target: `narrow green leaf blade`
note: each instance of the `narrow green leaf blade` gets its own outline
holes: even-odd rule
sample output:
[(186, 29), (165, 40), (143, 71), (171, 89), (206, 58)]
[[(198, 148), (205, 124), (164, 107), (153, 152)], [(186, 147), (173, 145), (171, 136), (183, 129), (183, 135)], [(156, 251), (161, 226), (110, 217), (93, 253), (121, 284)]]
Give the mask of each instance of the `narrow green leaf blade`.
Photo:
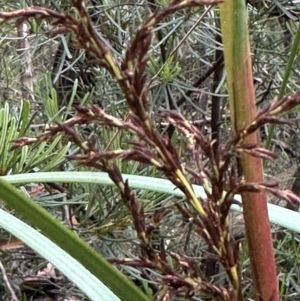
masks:
[[(55, 243), (76, 259), (124, 301), (130, 301), (134, 300), (145, 301), (149, 301), (149, 299), (137, 286), (123, 275), (109, 263), (99, 254), (82, 240), (75, 234), (57, 220), (49, 213), (2, 178), (0, 178), (0, 197), (6, 204), (10, 208), (15, 210), (27, 221), (39, 229)], [(40, 182), (42, 178), (36, 181)], [(37, 176), (42, 174), (36, 173)]]
[(51, 263), (73, 282), (93, 301), (120, 301), (120, 299), (115, 295), (100, 281), (76, 260), (50, 240), (28, 225), (23, 222), (19, 219), (1, 209), (0, 210), (0, 226), (5, 229), (16, 237), (17, 237)]
[[(70, 172), (45, 172), (26, 174), (4, 176), (3, 179), (13, 184), (22, 184), (36, 182), (46, 182), (85, 183), (107, 185), (113, 185), (113, 183), (106, 173), (98, 172), (77, 172), (74, 171)], [(124, 179), (129, 179), (129, 185), (133, 188), (149, 190), (179, 196), (183, 196), (185, 195), (169, 181), (165, 179), (142, 176), (123, 174)], [(273, 204), (268, 204), (269, 218), (271, 222), (300, 233), (300, 213), (277, 206)], [(198, 185), (193, 185), (193, 187), (198, 196), (205, 197), (204, 189)], [(240, 205), (232, 205), (231, 209), (237, 211), (243, 211)], [(238, 194), (234, 199), (241, 203), (241, 198)]]

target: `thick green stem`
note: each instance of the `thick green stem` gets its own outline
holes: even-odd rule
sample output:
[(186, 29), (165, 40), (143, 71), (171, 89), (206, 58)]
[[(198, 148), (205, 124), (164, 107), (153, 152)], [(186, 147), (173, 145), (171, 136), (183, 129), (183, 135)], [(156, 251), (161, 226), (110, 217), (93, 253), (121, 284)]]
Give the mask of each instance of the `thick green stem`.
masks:
[[(223, 37), (224, 49), (225, 66), (227, 74), (227, 82), (229, 93), (233, 130), (236, 132), (248, 125), (256, 116), (256, 106), (253, 85), (252, 67), (248, 34), (247, 23), (247, 12), (244, 0), (228, 0), (220, 6), (221, 28)], [(278, 293), (275, 262), (274, 258), (270, 224), (267, 209), (267, 201), (264, 193), (244, 193), (242, 197), (247, 240), (249, 247), (249, 252), (251, 263), (254, 286), (257, 299), (279, 301)], [(263, 168), (261, 159), (242, 154), (241, 159), (242, 174), (246, 183), (263, 181)], [(244, 140), (244, 144), (259, 144), (258, 134), (253, 134)]]

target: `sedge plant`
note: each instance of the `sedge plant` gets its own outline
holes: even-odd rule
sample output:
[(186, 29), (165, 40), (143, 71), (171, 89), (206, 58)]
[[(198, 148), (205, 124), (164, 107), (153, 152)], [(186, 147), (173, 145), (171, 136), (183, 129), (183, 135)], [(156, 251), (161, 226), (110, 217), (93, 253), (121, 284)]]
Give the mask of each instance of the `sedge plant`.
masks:
[[(125, 50), (124, 58), (120, 64), (105, 43), (100, 33), (95, 30), (88, 14), (86, 1), (74, 0), (73, 4), (78, 14), (77, 18), (62, 12), (39, 7), (34, 7), (13, 12), (0, 12), (0, 18), (5, 21), (12, 20), (23, 23), (30, 18), (51, 19), (53, 26), (57, 26), (60, 33), (72, 33), (76, 40), (76, 45), (94, 57), (99, 66), (106, 69), (114, 79), (121, 89), (130, 112), (126, 119), (117, 118), (96, 105), (89, 107), (77, 105), (77, 115), (64, 122), (53, 124), (37, 137), (28, 139), (25, 137), (15, 140), (14, 148), (38, 142), (51, 140), (57, 135), (64, 134), (81, 149), (81, 153), (71, 155), (67, 158), (106, 173), (119, 191), (120, 198), (130, 214), (139, 244), (139, 251), (134, 258), (121, 258), (109, 259), (112, 263), (141, 269), (143, 277), (147, 280), (155, 279), (159, 286), (153, 296), (157, 300), (176, 300), (180, 298), (192, 299), (207, 296), (216, 300), (235, 301), (244, 299), (239, 261), (239, 244), (231, 235), (229, 217), (230, 207), (236, 203), (235, 198), (236, 194), (242, 194), (247, 237), (256, 299), (265, 301), (278, 300), (275, 267), (265, 193), (269, 192), (288, 201), (297, 202), (298, 198), (289, 191), (281, 191), (276, 186), (264, 183), (261, 159), (273, 160), (275, 156), (272, 152), (260, 147), (257, 135), (259, 128), (267, 123), (278, 124), (286, 122), (276, 115), (296, 107), (300, 102), (300, 94), (274, 101), (257, 115), (255, 110), (250, 57), (247, 33), (245, 4), (240, 1), (228, 1), (220, 6), (221, 28), (226, 41), (224, 48), (225, 67), (228, 78), (227, 83), (230, 96), (230, 108), (232, 112), (232, 138), (224, 145), (214, 148), (214, 143), (177, 111), (162, 111), (158, 117), (170, 123), (185, 140), (186, 150), (192, 159), (190, 162), (183, 162), (176, 148), (167, 137), (159, 133), (148, 111), (150, 99), (146, 75), (149, 51), (152, 42), (153, 28), (165, 18), (180, 10), (197, 6), (217, 4), (222, 1), (198, 0), (183, 1), (173, 0), (161, 8), (154, 9), (141, 25)], [(184, 222), (193, 225), (195, 233), (204, 239), (209, 247), (214, 252), (213, 256), (223, 268), (227, 277), (227, 282), (223, 284), (214, 283), (205, 277), (199, 267), (199, 259), (187, 256), (181, 253), (169, 252), (163, 242), (154, 245), (152, 240), (161, 223), (170, 213), (170, 208), (158, 207), (149, 220), (145, 213), (145, 208), (132, 188), (129, 181), (124, 178), (117, 165), (116, 160), (132, 161), (153, 166), (163, 174), (185, 197), (184, 204), (174, 201), (173, 210), (178, 210)], [(98, 123), (117, 130), (128, 132), (133, 138), (128, 143), (128, 149), (100, 149), (93, 139), (84, 139), (74, 130), (74, 126)], [(203, 187), (204, 195), (199, 196), (192, 185), (196, 182)], [(111, 289), (122, 295), (115, 285), (110, 285)], [(87, 253), (89, 249), (81, 246)], [(121, 285), (126, 286), (124, 278)], [(57, 243), (62, 243), (61, 236)], [(210, 163), (205, 165), (204, 159)]]

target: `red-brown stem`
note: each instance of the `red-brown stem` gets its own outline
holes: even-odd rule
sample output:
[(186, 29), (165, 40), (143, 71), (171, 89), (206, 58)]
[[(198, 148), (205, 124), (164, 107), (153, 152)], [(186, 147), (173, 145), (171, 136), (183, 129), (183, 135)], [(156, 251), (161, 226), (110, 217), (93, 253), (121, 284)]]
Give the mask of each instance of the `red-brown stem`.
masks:
[[(224, 49), (225, 67), (227, 74), (227, 81), (230, 99), (230, 108), (232, 116), (232, 123), (234, 131), (237, 132), (249, 125), (256, 115), (256, 106), (253, 85), (252, 65), (247, 24), (247, 11), (244, 0), (227, 0), (225, 3), (220, 5), (221, 26), (223, 37)], [(256, 296), (256, 300), (273, 301), (279, 301), (277, 285), (276, 269), (271, 236), (271, 229), (268, 217), (266, 196), (263, 192), (259, 193), (247, 192), (242, 194), (243, 206), (247, 239), (252, 270), (252, 275)], [(246, 183), (263, 182), (263, 168), (261, 159), (242, 153), (240, 162), (242, 174)], [(244, 139), (243, 144), (254, 144), (259, 145), (258, 135), (255, 133)], [(239, 296), (240, 301), (243, 296)]]

